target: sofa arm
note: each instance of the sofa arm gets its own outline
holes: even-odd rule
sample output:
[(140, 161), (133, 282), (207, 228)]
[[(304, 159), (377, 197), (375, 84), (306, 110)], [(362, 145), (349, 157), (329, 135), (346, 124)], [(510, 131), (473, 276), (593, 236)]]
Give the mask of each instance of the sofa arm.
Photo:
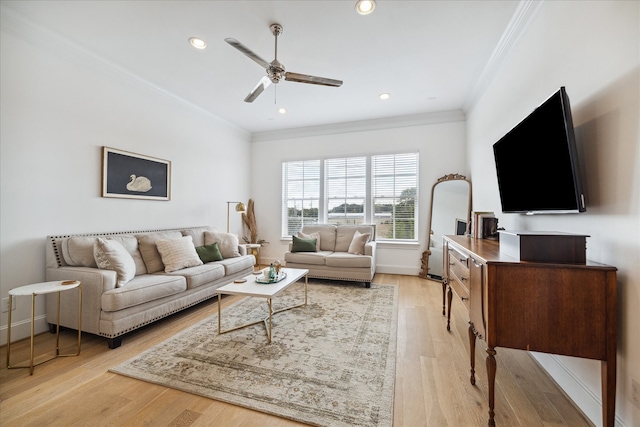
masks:
[[(58, 268), (46, 268), (46, 281), (67, 280), (79, 280), (82, 284), (82, 330), (95, 334), (99, 334), (99, 327), (101, 308), (101, 299), (103, 292), (116, 288), (117, 275), (115, 271), (86, 267), (76, 267), (67, 266)], [(60, 325), (71, 328), (77, 329), (78, 307), (77, 292), (63, 292), (60, 296)], [(47, 322), (55, 324), (57, 320), (57, 293), (47, 295), (46, 302)]]
[(376, 241), (370, 241), (365, 244), (364, 249), (364, 255), (366, 255), (371, 256), (375, 258), (376, 249), (377, 245)]

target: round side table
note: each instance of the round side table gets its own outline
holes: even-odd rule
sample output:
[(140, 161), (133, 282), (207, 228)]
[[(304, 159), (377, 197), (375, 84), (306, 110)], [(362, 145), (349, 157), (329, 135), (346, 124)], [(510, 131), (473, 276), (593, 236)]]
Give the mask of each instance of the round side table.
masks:
[[(35, 296), (40, 295), (58, 292), (57, 315), (56, 338), (56, 352), (54, 356), (35, 364), (37, 365), (53, 359), (57, 357), (68, 356), (76, 356), (80, 354), (81, 344), (82, 293), (81, 281), (69, 280), (66, 281), (56, 281), (46, 282), (22, 286), (10, 290), (8, 304), (10, 308), (12, 307), (12, 299), (16, 296), (31, 296), (31, 319), (30, 354), (30, 365), (14, 366), (10, 366), (11, 335), (11, 308), (8, 314), (7, 343), (7, 366), (9, 369), (20, 368), (29, 368), (32, 376), (34, 369), (34, 327), (35, 305)], [(77, 351), (75, 354), (60, 354), (59, 332), (60, 328), (60, 296), (61, 292), (78, 288), (78, 328)]]

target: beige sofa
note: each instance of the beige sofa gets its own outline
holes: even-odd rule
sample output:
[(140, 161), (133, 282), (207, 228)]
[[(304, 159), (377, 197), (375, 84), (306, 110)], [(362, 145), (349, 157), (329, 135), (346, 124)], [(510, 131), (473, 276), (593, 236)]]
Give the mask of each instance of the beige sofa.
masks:
[[(216, 289), (253, 271), (255, 260), (254, 255), (247, 255), (246, 248), (238, 243), (237, 237), (226, 233), (219, 233), (211, 227), (192, 227), (179, 229), (88, 234), (60, 236), (48, 236), (46, 244), (46, 277), (47, 281), (64, 280), (78, 280), (82, 282), (82, 331), (106, 337), (110, 348), (119, 347), (124, 334), (217, 295)], [(77, 329), (78, 307), (77, 292), (66, 292), (61, 294), (61, 326)], [(203, 263), (194, 249), (206, 245), (210, 248), (216, 243), (223, 260)], [(57, 322), (57, 294), (47, 295), (46, 310), (49, 327)], [(197, 259), (192, 258), (195, 252)]]
[[(376, 254), (375, 225), (349, 225), (316, 224), (304, 226), (301, 232), (297, 237), (312, 236), (309, 238), (320, 238), (315, 251), (293, 252), (293, 244), (290, 244), (289, 251), (285, 253), (284, 259), (287, 267), (294, 268), (302, 268), (310, 270), (308, 276), (317, 278), (364, 282), (366, 287), (370, 287), (371, 282), (375, 274), (376, 264)], [(369, 235), (365, 244), (358, 249), (353, 243), (356, 232)]]

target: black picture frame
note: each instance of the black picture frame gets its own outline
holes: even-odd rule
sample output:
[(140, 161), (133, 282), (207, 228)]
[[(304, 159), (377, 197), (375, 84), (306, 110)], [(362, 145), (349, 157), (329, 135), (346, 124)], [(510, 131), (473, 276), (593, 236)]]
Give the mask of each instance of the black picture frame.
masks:
[(171, 162), (169, 161), (148, 156), (108, 147), (103, 147), (102, 158), (102, 197), (158, 200), (169, 201), (171, 194)]

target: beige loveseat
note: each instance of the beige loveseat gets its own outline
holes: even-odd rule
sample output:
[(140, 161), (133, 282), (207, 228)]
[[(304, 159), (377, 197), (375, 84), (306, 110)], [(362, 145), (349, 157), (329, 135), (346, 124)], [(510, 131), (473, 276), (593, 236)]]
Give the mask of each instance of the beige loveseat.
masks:
[[(376, 254), (375, 225), (349, 225), (316, 224), (312, 225), (305, 225), (297, 237), (316, 239), (316, 246), (315, 250), (300, 252), (292, 251), (294, 245), (290, 243), (290, 249), (285, 254), (284, 259), (287, 267), (294, 268), (303, 268), (309, 270), (308, 276), (318, 278), (364, 282), (366, 287), (370, 287), (371, 282), (375, 274), (376, 264)], [(358, 241), (356, 231), (360, 235), (368, 234), (368, 238), (360, 241), (361, 245), (354, 241), (354, 235)]]
[[(216, 289), (254, 271), (255, 256), (246, 254), (246, 248), (239, 244), (236, 236), (219, 232), (209, 227), (191, 227), (179, 229), (88, 234), (60, 236), (48, 236), (46, 246), (46, 277), (47, 281), (64, 280), (78, 280), (82, 282), (82, 331), (106, 337), (110, 348), (119, 347), (124, 334), (217, 295)], [(61, 326), (77, 329), (78, 307), (77, 292), (63, 292), (61, 296)], [(222, 260), (203, 263), (195, 248), (205, 246), (209, 248), (217, 247)], [(57, 293), (46, 297), (47, 322), (51, 325), (56, 323), (57, 313)]]

